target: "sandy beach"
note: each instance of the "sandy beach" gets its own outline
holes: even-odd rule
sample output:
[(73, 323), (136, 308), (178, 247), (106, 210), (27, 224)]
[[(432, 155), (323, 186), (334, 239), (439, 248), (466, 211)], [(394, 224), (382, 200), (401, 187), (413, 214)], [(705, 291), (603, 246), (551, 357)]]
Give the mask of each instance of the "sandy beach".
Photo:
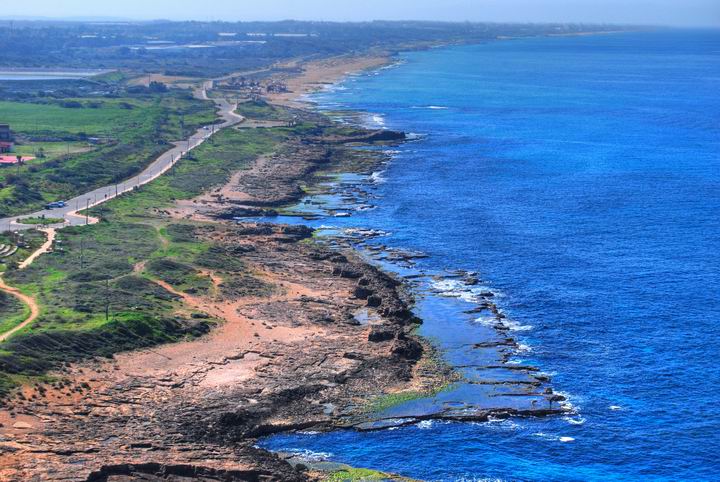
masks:
[(302, 108), (307, 107), (307, 103), (304, 99), (307, 95), (320, 90), (339, 81), (348, 76), (379, 68), (392, 63), (392, 57), (387, 54), (380, 53), (373, 55), (346, 57), (338, 57), (307, 62), (295, 61), (277, 66), (284, 68), (299, 68), (303, 72), (298, 75), (279, 74), (274, 78), (287, 84), (289, 92), (283, 93), (270, 93), (267, 99), (276, 104)]

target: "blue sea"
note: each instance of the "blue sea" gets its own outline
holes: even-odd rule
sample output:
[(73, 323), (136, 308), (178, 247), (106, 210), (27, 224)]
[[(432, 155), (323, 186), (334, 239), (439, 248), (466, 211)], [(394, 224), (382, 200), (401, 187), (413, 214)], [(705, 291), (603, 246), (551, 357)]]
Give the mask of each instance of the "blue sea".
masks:
[[(393, 149), (392, 159), (368, 188), (373, 206), (349, 217), (321, 219), (323, 225), (377, 229), (388, 233), (378, 243), (428, 253), (413, 269), (437, 275), (459, 269), (476, 272), (514, 326), (512, 334), (522, 346), (510, 362), (533, 366), (552, 377), (552, 389), (568, 397), (573, 414), (546, 418), (514, 418), (483, 423), (425, 422), (383, 431), (281, 435), (262, 442), (271, 449), (313, 454), (326, 459), (432, 481), (471, 480), (585, 481), (720, 480), (720, 249), (720, 31), (667, 31), (587, 36), (518, 39), (400, 54), (400, 64), (377, 72), (353, 77), (314, 98), (321, 109), (360, 112), (368, 124), (415, 133), (418, 139)], [(419, 285), (416, 311), (426, 322), (421, 332), (435, 341), (451, 363), (462, 365), (469, 353), (458, 349), (463, 340), (476, 341), (488, 328), (463, 311), (464, 292), (438, 294)], [(458, 400), (478, 394), (453, 390), (443, 395)]]

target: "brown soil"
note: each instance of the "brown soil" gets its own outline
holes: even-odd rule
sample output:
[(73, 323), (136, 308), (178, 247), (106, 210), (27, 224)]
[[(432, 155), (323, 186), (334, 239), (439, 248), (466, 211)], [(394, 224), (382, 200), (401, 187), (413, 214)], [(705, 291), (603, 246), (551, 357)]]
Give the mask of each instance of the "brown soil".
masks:
[[(380, 272), (345, 256), (297, 241), (305, 235), (288, 228), (253, 224), (233, 226), (223, 224), (208, 228), (202, 236), (230, 246), (251, 245), (256, 248), (243, 257), (252, 275), (275, 287), (271, 296), (249, 296), (230, 299), (187, 295), (158, 280), (159, 285), (181, 297), (188, 306), (222, 321), (219, 327), (203, 339), (121, 354), (112, 360), (81, 364), (62, 375), (66, 383), (26, 389), (0, 417), (0, 449), (4, 452), (0, 465), (1, 480), (87, 480), (94, 471), (99, 480), (138, 480), (155, 472), (157, 463), (166, 471), (191, 466), (194, 472), (209, 474), (207, 480), (243, 473), (278, 480), (304, 479), (304, 475), (272, 456), (251, 448), (255, 436), (295, 427), (331, 426), (341, 422), (343, 413), (362, 400), (402, 386), (411, 379), (412, 367), (419, 354), (413, 340), (406, 335), (411, 321), (396, 284)], [(378, 309), (390, 334), (384, 341), (369, 342), (370, 327), (357, 324), (351, 313), (368, 303), (355, 295), (359, 280), (383, 300)], [(99, 475), (103, 467), (109, 473), (136, 473), (136, 479), (112, 479)], [(217, 286), (223, 282), (218, 273), (206, 272)], [(130, 463), (147, 469), (130, 469)]]
[[(182, 299), (188, 312), (205, 312), (208, 321), (217, 320), (218, 326), (204, 338), (117, 355), (111, 360), (98, 360), (72, 366), (57, 375), (59, 382), (25, 388), (0, 411), (0, 481), (58, 480), (77, 481), (241, 480), (306, 480), (309, 476), (271, 454), (253, 447), (258, 436), (296, 428), (331, 428), (361, 421), (363, 405), (373, 397), (405, 388), (437, 386), (446, 374), (425, 372), (422, 379), (414, 378), (415, 367), (424, 349), (410, 333), (415, 323), (401, 284), (348, 253), (340, 253), (304, 240), (312, 234), (309, 228), (252, 223), (237, 224), (220, 220), (236, 209), (271, 209), (295, 200), (302, 192), (299, 185), (332, 160), (321, 143), (290, 142), (276, 155), (258, 159), (251, 168), (235, 174), (226, 186), (159, 215), (196, 221), (196, 236), (238, 254), (244, 264), (243, 284), (223, 290), (228, 273), (222, 270), (204, 270), (214, 289), (203, 295), (182, 292), (160, 279), (156, 283)], [(372, 325), (361, 325), (352, 314), (365, 306), (378, 318)], [(140, 262), (134, 269), (141, 273), (146, 267)]]

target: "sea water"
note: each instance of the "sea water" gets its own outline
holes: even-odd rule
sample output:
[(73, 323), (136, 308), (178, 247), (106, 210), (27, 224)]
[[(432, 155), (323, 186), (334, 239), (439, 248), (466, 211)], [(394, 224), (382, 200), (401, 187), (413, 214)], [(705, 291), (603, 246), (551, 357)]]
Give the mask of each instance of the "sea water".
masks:
[[(382, 243), (428, 253), (419, 266), (434, 272), (461, 269), (478, 272), (483, 283), (500, 295), (499, 305), (522, 330), (513, 334), (525, 348), (516, 362), (533, 365), (552, 375), (554, 389), (568, 396), (575, 414), (541, 419), (521, 418), (483, 423), (426, 422), (385, 431), (281, 435), (262, 442), (272, 449), (323, 453), (332, 460), (428, 480), (718, 480), (720, 436), (720, 212), (720, 31), (666, 31), (590, 36), (519, 39), (401, 54), (399, 66), (347, 79), (341, 87), (315, 96), (321, 108), (366, 112), (368, 124), (420, 134), (418, 139), (396, 148), (386, 171), (373, 176), (373, 208), (353, 213), (352, 217), (321, 220), (327, 225), (376, 229), (389, 233)], [(478, 324), (462, 317), (450, 298), (422, 297), (416, 310), (427, 320), (424, 334), (450, 333), (457, 338), (474, 333)], [(451, 349), (451, 341), (440, 339), (441, 348)]]

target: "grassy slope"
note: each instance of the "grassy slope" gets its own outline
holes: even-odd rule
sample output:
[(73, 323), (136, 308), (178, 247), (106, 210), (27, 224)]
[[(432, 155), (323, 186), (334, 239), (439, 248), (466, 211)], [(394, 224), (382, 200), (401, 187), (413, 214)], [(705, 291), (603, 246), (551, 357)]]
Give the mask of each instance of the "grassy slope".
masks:
[[(242, 261), (232, 254), (195, 238), (192, 225), (177, 224), (156, 215), (154, 209), (169, 205), (176, 199), (187, 199), (227, 180), (232, 172), (244, 167), (257, 156), (274, 150), (287, 134), (285, 129), (225, 130), (218, 134), (213, 143), (207, 143), (193, 152), (193, 157), (178, 164), (171, 173), (94, 211), (103, 217), (103, 222), (92, 226), (67, 228), (59, 232), (55, 252), (41, 257), (27, 270), (6, 273), (7, 282), (36, 297), (41, 305), (42, 312), (37, 322), (0, 346), (0, 394), (29, 377), (42, 377), (45, 372), (71, 360), (98, 355), (106, 356), (118, 351), (167, 342), (202, 332), (180, 301), (150, 280), (155, 278), (162, 279), (181, 291), (194, 292), (211, 289), (210, 282), (202, 273), (207, 269), (218, 270), (230, 287), (245, 283), (264, 294), (269, 290), (244, 271)], [(141, 262), (147, 267), (142, 273), (133, 270)], [(106, 320), (105, 309), (109, 302), (110, 317)]]
[[(100, 136), (104, 135), (111, 136), (117, 135), (116, 127), (123, 128), (133, 123), (140, 122), (145, 115), (146, 103), (141, 101), (133, 101), (129, 99), (105, 99), (94, 101), (102, 103), (100, 108), (65, 108), (59, 104), (42, 104), (11, 102), (0, 102), (0, 114), (5, 122), (9, 122), (15, 132), (37, 135), (62, 135), (83, 133)], [(121, 102), (126, 102), (137, 109), (125, 109), (120, 107)], [(82, 99), (70, 99), (78, 101), (82, 102)]]
[(7, 331), (21, 322), (29, 316), (30, 312), (28, 308), (16, 298), (3, 292), (0, 292), (0, 333)]
[[(33, 161), (19, 169), (9, 168), (0, 170), (0, 216), (27, 212), (42, 206), (45, 202), (67, 198), (102, 185), (120, 181), (138, 172), (167, 147), (167, 142), (184, 138), (199, 126), (215, 121), (215, 110), (212, 103), (188, 98), (185, 94), (173, 93), (160, 96), (143, 96), (119, 99), (92, 99), (97, 108), (88, 107), (90, 101), (78, 99), (86, 108), (67, 108), (57, 104), (39, 104), (8, 102), (0, 102), (0, 119), (10, 123), (14, 131), (22, 136), (37, 139), (62, 139), (64, 142), (41, 143), (32, 148), (42, 147), (50, 154), (46, 159)], [(84, 136), (93, 137), (110, 137), (117, 142), (93, 148), (88, 152), (79, 152)], [(69, 155), (56, 155), (68, 146), (68, 140), (76, 152)]]

